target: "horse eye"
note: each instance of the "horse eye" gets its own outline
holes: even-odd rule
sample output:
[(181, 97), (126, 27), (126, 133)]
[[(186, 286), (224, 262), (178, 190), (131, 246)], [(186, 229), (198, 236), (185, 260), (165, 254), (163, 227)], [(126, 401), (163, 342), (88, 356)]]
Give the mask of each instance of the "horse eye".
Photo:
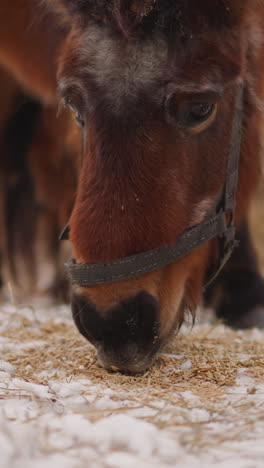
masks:
[(84, 120), (81, 115), (77, 110), (75, 113), (75, 118), (77, 123), (80, 127), (84, 127)]
[(85, 122), (81, 114), (76, 105), (71, 99), (67, 98), (66, 98), (64, 102), (65, 102), (65, 106), (69, 107), (74, 114), (75, 116), (76, 121), (79, 126), (83, 127)]
[(206, 129), (211, 122), (213, 122), (214, 117), (216, 114), (217, 107), (217, 103), (211, 102), (198, 102), (200, 101), (191, 102), (189, 101), (177, 102), (174, 95), (172, 95), (167, 98), (165, 107), (166, 109), (166, 114), (168, 122), (173, 125), (184, 131), (189, 129), (193, 133), (198, 133)]
[(199, 123), (203, 122), (209, 118), (212, 114), (215, 108), (215, 104), (209, 103), (195, 103), (190, 106), (189, 112), (187, 115), (186, 124), (192, 125), (190, 126), (201, 124)]

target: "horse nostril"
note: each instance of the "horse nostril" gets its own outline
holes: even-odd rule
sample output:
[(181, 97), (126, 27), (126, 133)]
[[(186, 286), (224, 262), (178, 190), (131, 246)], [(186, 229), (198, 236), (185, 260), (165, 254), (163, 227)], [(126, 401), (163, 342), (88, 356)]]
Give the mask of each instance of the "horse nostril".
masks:
[(124, 300), (117, 306), (102, 313), (91, 303), (84, 296), (73, 295), (72, 304), (73, 318), (80, 332), (98, 348), (101, 363), (109, 369), (113, 367), (122, 370), (140, 369), (148, 366), (145, 361), (149, 363), (159, 347), (159, 306), (155, 298), (146, 292), (142, 291), (134, 297)]
[(101, 333), (103, 320), (97, 312), (93, 305), (87, 301), (87, 299), (82, 296), (75, 294), (72, 297), (72, 302), (71, 302), (73, 318), (76, 325), (81, 334), (87, 339), (93, 343), (102, 341), (103, 338)]

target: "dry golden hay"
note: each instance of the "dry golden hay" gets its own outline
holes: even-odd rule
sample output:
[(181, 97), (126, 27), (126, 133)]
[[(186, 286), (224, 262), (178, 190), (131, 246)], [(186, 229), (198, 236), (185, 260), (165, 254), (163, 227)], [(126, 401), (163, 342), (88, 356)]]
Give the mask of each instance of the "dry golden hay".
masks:
[[(78, 332), (73, 324), (56, 323), (52, 321), (42, 324), (25, 319), (18, 315), (17, 319), (22, 323), (20, 329), (11, 325), (8, 330), (2, 332), (2, 336), (8, 338), (13, 344), (26, 345), (16, 353), (8, 348), (3, 358), (16, 368), (16, 376), (29, 381), (44, 384), (51, 380), (62, 380), (76, 378), (89, 379), (93, 385), (99, 384), (103, 388), (109, 388), (113, 390), (118, 400), (123, 392), (128, 392), (140, 405), (147, 400), (154, 402), (161, 399), (172, 404), (175, 399), (179, 405), (179, 392), (189, 390), (204, 400), (209, 401), (222, 396), (226, 393), (229, 387), (235, 384), (238, 370), (242, 368), (257, 381), (263, 382), (264, 370), (263, 342), (250, 339), (250, 332), (243, 332), (243, 340), (240, 333), (227, 329), (219, 334), (218, 327), (199, 328), (190, 332), (182, 333), (175, 337), (150, 370), (141, 375), (129, 376), (118, 373), (110, 373), (99, 367), (94, 349)], [(182, 367), (183, 364), (190, 361), (190, 365), (185, 371)], [(241, 362), (241, 355), (246, 356)]]
[[(0, 399), (24, 398), (33, 400), (45, 409), (45, 404), (54, 405), (57, 411), (69, 411), (81, 414), (91, 422), (95, 422), (112, 414), (128, 412), (153, 424), (158, 428), (176, 431), (181, 425), (184, 430), (191, 430), (187, 435), (182, 435), (181, 444), (193, 450), (202, 450), (204, 446), (218, 445), (223, 442), (223, 438), (239, 440), (245, 432), (264, 419), (263, 404), (259, 406), (258, 396), (256, 402), (250, 401), (250, 397), (259, 391), (258, 382), (263, 383), (264, 365), (262, 332), (236, 332), (218, 325), (197, 327), (192, 332), (184, 330), (172, 340), (149, 371), (137, 376), (129, 376), (118, 373), (110, 373), (99, 367), (94, 349), (78, 332), (73, 323), (56, 319), (42, 323), (37, 320), (37, 315), (32, 308), (32, 317), (29, 321), (18, 308), (16, 312), (11, 314), (7, 327), (2, 333), (2, 359), (14, 366), (15, 370), (11, 378), (22, 378), (22, 387), (0, 385)], [(64, 383), (81, 381), (84, 385), (80, 395), (86, 404), (75, 407), (55, 395), (52, 399), (52, 382)], [(252, 385), (240, 396), (235, 387), (236, 401), (231, 402), (233, 389), (236, 385), (236, 378), (240, 369), (254, 379)], [(26, 382), (46, 385), (51, 393), (51, 400), (44, 401), (28, 389)], [(233, 428), (225, 435), (220, 431), (218, 436), (210, 431), (209, 421), (224, 424), (231, 423)], [(199, 410), (208, 414), (209, 420), (192, 420), (191, 413)], [(101, 407), (100, 403), (110, 391), (112, 402)]]
[[(51, 380), (64, 381), (83, 379), (91, 381), (91, 390), (100, 393), (100, 389), (111, 389), (113, 393), (111, 398), (119, 403), (122, 399), (128, 402), (127, 407), (121, 406), (120, 411), (146, 406), (155, 409), (159, 408), (160, 402), (170, 404), (169, 415), (166, 421), (166, 409), (162, 409), (162, 418), (158, 411), (153, 421), (161, 427), (172, 425), (174, 420), (170, 405), (175, 405), (175, 412), (187, 407), (186, 399), (181, 396), (183, 392), (189, 391), (198, 396), (200, 404), (209, 411), (213, 412), (216, 404), (221, 401), (235, 384), (238, 372), (242, 368), (246, 375), (253, 378), (256, 386), (264, 381), (264, 346), (263, 339), (254, 339), (254, 332), (237, 332), (217, 326), (208, 326), (196, 328), (191, 332), (181, 333), (171, 341), (150, 370), (141, 375), (129, 376), (118, 373), (110, 373), (99, 367), (94, 349), (78, 332), (73, 323), (57, 323), (56, 320), (43, 323), (39, 323), (32, 308), (32, 320), (25, 318), (18, 308), (17, 312), (10, 317), (8, 328), (0, 334), (5, 338), (9, 344), (1, 357), (16, 368), (15, 376), (27, 381), (47, 385)], [(264, 189), (261, 190), (251, 214), (251, 223), (258, 251), (263, 253), (264, 237), (264, 221), (263, 197)], [(96, 420), (105, 414), (105, 410), (98, 410), (93, 413)], [(254, 395), (256, 388), (254, 384), (248, 391), (248, 395)], [(3, 388), (0, 398), (5, 398), (5, 393)], [(264, 257), (261, 257), (261, 264), (264, 269)], [(241, 412), (245, 407), (245, 401), (241, 405)], [(119, 412), (117, 408), (110, 412)], [(89, 409), (89, 418), (92, 413)], [(221, 411), (217, 413), (220, 418)]]

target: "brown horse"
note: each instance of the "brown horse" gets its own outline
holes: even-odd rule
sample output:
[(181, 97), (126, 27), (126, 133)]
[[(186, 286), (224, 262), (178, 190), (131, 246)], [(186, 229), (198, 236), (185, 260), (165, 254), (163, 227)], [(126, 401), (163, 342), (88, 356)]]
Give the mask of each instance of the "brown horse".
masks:
[[(26, 94), (12, 76), (0, 67), (0, 78), (1, 86), (0, 93), (1, 109), (0, 132), (0, 175), (1, 179), (0, 190), (0, 235), (1, 275), (5, 285), (11, 285), (13, 297), (22, 302), (36, 296), (44, 295), (47, 299), (51, 295), (59, 299), (68, 297), (68, 283), (65, 278), (64, 263), (66, 256), (65, 248), (69, 256), (69, 246), (57, 243), (61, 226), (66, 223), (71, 210), (76, 181), (76, 171), (74, 163), (77, 148), (74, 144), (74, 159), (72, 143), (64, 136), (70, 122), (67, 113), (56, 119), (57, 107), (42, 107), (39, 101)], [(72, 132), (67, 132), (68, 136), (73, 136)]]
[[(77, 145), (80, 140), (79, 130), (73, 125), (70, 112), (64, 112), (58, 117), (58, 102), (56, 94), (55, 63), (55, 48), (63, 34), (62, 28), (54, 26), (49, 33), (47, 26), (52, 17), (46, 15), (38, 21), (36, 13), (37, 9), (34, 2), (17, 1), (10, 5), (1, 4), (0, 9), (1, 26), (0, 39), (0, 84), (1, 115), (0, 126), (1, 219), (0, 250), (2, 271), (1, 275), (5, 284), (11, 284), (13, 293), (18, 300), (24, 300), (35, 295), (39, 296), (48, 292), (60, 298), (69, 293), (63, 266), (65, 259), (65, 245), (58, 244), (58, 238), (62, 225), (67, 222), (73, 202), (73, 196), (76, 184), (76, 167), (80, 150)], [(43, 57), (49, 69), (41, 63)], [(27, 56), (30, 47), (33, 54)]]
[[(0, 62), (15, 74), (19, 82), (45, 102), (56, 103), (56, 76), (59, 96), (75, 115), (83, 135), (83, 153), (78, 165), (78, 185), (74, 207), (70, 219), (70, 239), (76, 264), (108, 262), (149, 250), (172, 245), (183, 232), (206, 219), (225, 183), (226, 169), (232, 143), (232, 126), (237, 117), (236, 109), (238, 89), (243, 85), (243, 118), (236, 214), (235, 219), (240, 246), (207, 294), (208, 299), (215, 304), (218, 316), (233, 326), (264, 326), (264, 314), (261, 308), (264, 301), (263, 282), (259, 274), (247, 227), (247, 212), (260, 172), (261, 141), (264, 89), (264, 35), (262, 28), (264, 17), (264, 1), (258, 0), (108, 0), (47, 0), (42, 15), (37, 14), (37, 0), (14, 0), (0, 6), (0, 19), (5, 13), (6, 30), (0, 29)], [(128, 280), (95, 286), (74, 286), (72, 302), (74, 318), (81, 333), (97, 347), (100, 361), (106, 367), (136, 372), (146, 369), (173, 332), (179, 328), (187, 310), (193, 313), (201, 302), (207, 275), (218, 259), (218, 242), (214, 239), (203, 244), (179, 260), (155, 271)]]

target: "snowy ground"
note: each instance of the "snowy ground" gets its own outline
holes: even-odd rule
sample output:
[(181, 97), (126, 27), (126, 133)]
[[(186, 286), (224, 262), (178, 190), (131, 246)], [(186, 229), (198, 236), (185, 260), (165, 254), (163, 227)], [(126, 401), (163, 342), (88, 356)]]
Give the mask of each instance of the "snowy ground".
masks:
[(71, 320), (69, 309), (65, 307), (47, 309), (2, 305), (0, 309), (0, 468), (71, 468), (75, 467), (96, 468), (147, 468), (164, 467), (205, 468), (209, 467), (236, 468), (264, 468), (264, 333), (257, 330), (236, 333), (221, 326), (201, 325), (177, 338), (163, 354), (153, 369), (142, 376), (132, 377), (108, 373), (98, 367), (93, 349), (76, 331)]

